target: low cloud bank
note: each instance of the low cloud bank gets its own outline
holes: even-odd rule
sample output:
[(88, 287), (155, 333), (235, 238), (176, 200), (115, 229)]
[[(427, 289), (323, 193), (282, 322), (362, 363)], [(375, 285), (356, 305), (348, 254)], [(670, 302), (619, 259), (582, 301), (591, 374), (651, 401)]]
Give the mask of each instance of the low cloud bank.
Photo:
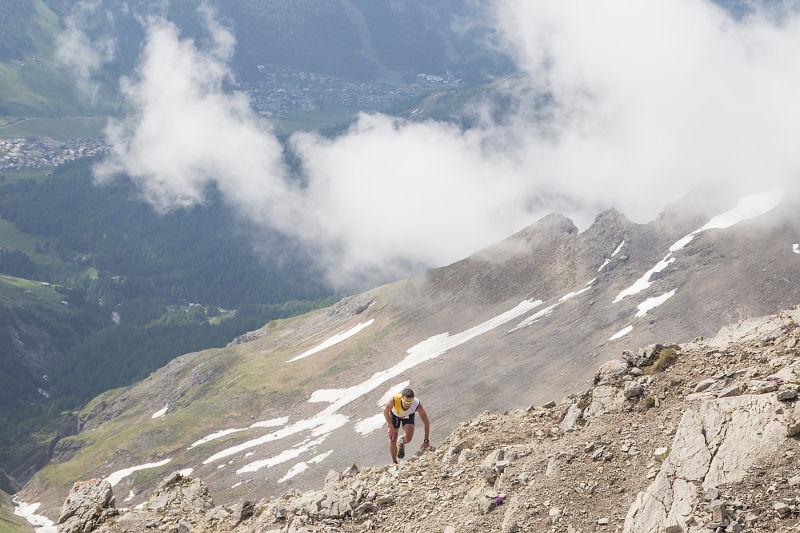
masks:
[[(800, 111), (794, 100), (800, 89), (800, 25), (797, 3), (781, 3), (780, 12), (762, 7), (739, 19), (706, 0), (658, 0), (637, 4), (621, 1), (553, 3), (499, 0), (488, 8), (501, 41), (524, 75), (509, 91), (517, 111), (501, 123), (485, 120), (468, 131), (434, 121), (412, 122), (380, 114), (361, 115), (347, 131), (332, 139), (309, 133), (293, 134), (285, 148), (242, 95), (223, 90), (235, 41), (231, 32), (216, 22), (212, 10), (203, 7), (212, 44), (203, 49), (162, 18), (148, 18), (146, 40), (137, 70), (120, 83), (130, 111), (125, 119), (112, 123), (106, 132), (113, 152), (96, 170), (99, 180), (124, 172), (137, 182), (145, 197), (162, 211), (201, 203), (211, 183), (250, 220), (298, 238), (312, 248), (335, 286), (358, 286), (369, 280), (406, 275), (410, 269), (452, 262), (508, 235), (551, 211), (561, 211), (585, 227), (599, 210), (613, 205), (638, 222), (653, 219), (663, 206), (697, 186), (724, 183), (729, 189), (789, 185), (800, 167), (800, 152), (793, 147)], [(287, 167), (285, 149), (299, 161), (299, 176)]]

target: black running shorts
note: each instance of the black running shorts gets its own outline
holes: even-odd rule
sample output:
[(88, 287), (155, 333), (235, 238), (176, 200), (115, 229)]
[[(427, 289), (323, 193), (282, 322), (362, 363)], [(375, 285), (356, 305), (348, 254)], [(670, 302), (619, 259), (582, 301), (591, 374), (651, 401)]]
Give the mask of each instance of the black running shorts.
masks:
[(393, 412), (390, 412), (392, 424), (394, 428), (399, 428), (402, 422), (403, 426), (407, 424), (415, 425), (414, 417), (415, 419), (415, 413), (410, 414), (408, 418), (400, 418), (396, 416)]

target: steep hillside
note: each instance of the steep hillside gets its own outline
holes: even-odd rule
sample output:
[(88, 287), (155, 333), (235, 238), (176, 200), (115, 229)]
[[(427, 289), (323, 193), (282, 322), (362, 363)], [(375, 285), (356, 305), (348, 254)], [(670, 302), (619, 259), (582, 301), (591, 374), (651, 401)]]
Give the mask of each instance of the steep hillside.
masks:
[(44, 0), (23, 1), (13, 0), (1, 0), (0, 13), (7, 16), (0, 16), (0, 26), (4, 26), (0, 40), (0, 116), (62, 116), (86, 111), (89, 107), (78, 95), (68, 71), (57, 64), (54, 55), (56, 37), (60, 31), (59, 17)]
[(0, 490), (0, 531), (7, 533), (27, 533), (34, 530), (26, 521), (22, 518), (14, 514), (14, 505), (10, 497), (2, 490)]
[(97, 480), (76, 484), (61, 511), (59, 526), (67, 532), (92, 529), (99, 532), (132, 533), (152, 528), (215, 532), (428, 531), (458, 532), (593, 531), (653, 532), (750, 531), (795, 531), (800, 521), (797, 499), (800, 482), (794, 464), (800, 449), (800, 409), (796, 404), (800, 382), (800, 310), (796, 307), (773, 316), (740, 322), (723, 328), (715, 338), (677, 345), (651, 345), (606, 362), (594, 376), (593, 385), (560, 401), (499, 414), (487, 411), (456, 428), (436, 450), (418, 454), (401, 465), (329, 472), (316, 491), (287, 490), (279, 499), (237, 502), (216, 508), (204, 483), (175, 473), (162, 481), (142, 508), (118, 514), (113, 508), (111, 483)]
[(552, 215), (502, 242), (460, 262), (344, 300), (330, 309), (271, 323), (227, 348), (189, 354), (178, 358), (134, 387), (112, 391), (96, 398), (79, 416), (80, 433), (57, 443), (53, 463), (38, 473), (20, 492), (25, 501), (42, 502), (42, 511), (51, 518), (73, 481), (92, 477), (112, 479), (118, 494), (126, 494), (125, 506), (139, 505), (163, 475), (178, 469), (207, 482), (213, 495), (222, 502), (280, 494), (289, 486), (310, 487), (320, 483), (329, 467), (340, 470), (354, 461), (366, 466), (388, 461), (379, 406), (388, 394), (410, 383), (433, 418), (432, 441), (439, 442), (462, 422), (486, 410), (498, 412), (544, 402), (583, 390), (599, 365), (622, 349), (670, 339), (679, 342), (711, 334), (724, 324), (782, 309), (800, 300), (800, 254), (796, 253), (799, 228), (796, 201), (773, 192), (739, 199), (720, 199), (711, 216), (685, 200), (648, 225), (633, 224), (615, 211), (605, 212), (583, 233), (564, 217)]

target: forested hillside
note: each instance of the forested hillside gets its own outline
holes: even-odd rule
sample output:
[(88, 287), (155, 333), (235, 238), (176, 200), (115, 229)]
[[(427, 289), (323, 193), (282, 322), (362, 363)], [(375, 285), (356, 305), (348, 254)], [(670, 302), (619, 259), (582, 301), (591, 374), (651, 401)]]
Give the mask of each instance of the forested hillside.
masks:
[(137, 197), (133, 186), (125, 180), (97, 187), (91, 180), (91, 161), (81, 160), (58, 168), (50, 175), (0, 185), (0, 238), (0, 317), (0, 423), (6, 428), (0, 436), (0, 467), (24, 479), (31, 464), (45, 461), (52, 439), (64, 431), (62, 423), (53, 423), (60, 413), (76, 408), (100, 392), (139, 380), (180, 354), (225, 345), (235, 337), (275, 319), (301, 313), (334, 301), (306, 253), (275, 235), (264, 236), (262, 253), (253, 251), (252, 229), (214, 195), (206, 205), (161, 215)]

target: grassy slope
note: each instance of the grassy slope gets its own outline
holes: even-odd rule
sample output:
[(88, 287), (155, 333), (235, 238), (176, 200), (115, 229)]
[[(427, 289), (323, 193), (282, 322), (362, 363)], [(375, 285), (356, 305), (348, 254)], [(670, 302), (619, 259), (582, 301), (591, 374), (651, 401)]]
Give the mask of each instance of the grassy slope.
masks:
[[(160, 392), (160, 381), (171, 369), (172, 363), (133, 387), (109, 391), (92, 400), (81, 413), (87, 415), (100, 404), (112, 405), (115, 399), (126, 402), (129, 408), (116, 418), (101, 425), (92, 419), (80, 434), (66, 439), (80, 441), (83, 446), (75, 456), (61, 464), (47, 466), (36, 474), (28, 486), (45, 487), (43, 493), (37, 493), (36, 498), (51, 505), (61, 502), (75, 480), (108, 475), (118, 469), (171, 457), (172, 461), (164, 466), (133, 473), (137, 488), (160, 479), (169, 472), (186, 467), (196, 467), (211, 454), (209, 450), (222, 448), (228, 438), (217, 439), (213, 447), (201, 446), (187, 451), (187, 446), (196, 440), (226, 427), (245, 427), (254, 416), (256, 420), (281, 416), (287, 412), (288, 406), (321, 387), (322, 380), (346, 374), (362, 360), (365, 352), (395, 328), (386, 317), (380, 319), (384, 324), (369, 328), (346, 344), (346, 351), (331, 350), (287, 366), (285, 360), (317, 344), (329, 336), (359, 322), (358, 316), (335, 324), (309, 338), (303, 325), (326, 311), (322, 309), (292, 318), (269, 322), (267, 336), (257, 341), (222, 349), (213, 349), (183, 356), (191, 361), (184, 365), (174, 383), (178, 383), (199, 368), (204, 372), (214, 369), (217, 373), (206, 382), (192, 387), (178, 402), (177, 409), (168, 413), (165, 419), (150, 419), (154, 411), (152, 397)], [(242, 434), (233, 434), (230, 439), (240, 439)], [(385, 295), (395, 288), (387, 285)]]
[(4, 492), (0, 490), (0, 530), (4, 533), (28, 533), (34, 530), (25, 520), (20, 517), (15, 515), (13, 511), (14, 506), (10, 497)]
[(27, 30), (36, 48), (35, 53), (21, 61), (0, 63), (0, 104), (7, 114), (30, 116), (54, 115), (61, 116), (81, 112), (85, 106), (77, 99), (73, 83), (68, 72), (57, 65), (54, 56), (55, 38), (59, 31), (59, 18), (40, 0), (33, 0), (37, 13), (29, 23)]
[(40, 282), (0, 274), (0, 305), (11, 307), (23, 307), (30, 304), (35, 301), (41, 304), (46, 305), (65, 313), (67, 312), (66, 307), (58, 303), (65, 298), (49, 286), (45, 286)]

